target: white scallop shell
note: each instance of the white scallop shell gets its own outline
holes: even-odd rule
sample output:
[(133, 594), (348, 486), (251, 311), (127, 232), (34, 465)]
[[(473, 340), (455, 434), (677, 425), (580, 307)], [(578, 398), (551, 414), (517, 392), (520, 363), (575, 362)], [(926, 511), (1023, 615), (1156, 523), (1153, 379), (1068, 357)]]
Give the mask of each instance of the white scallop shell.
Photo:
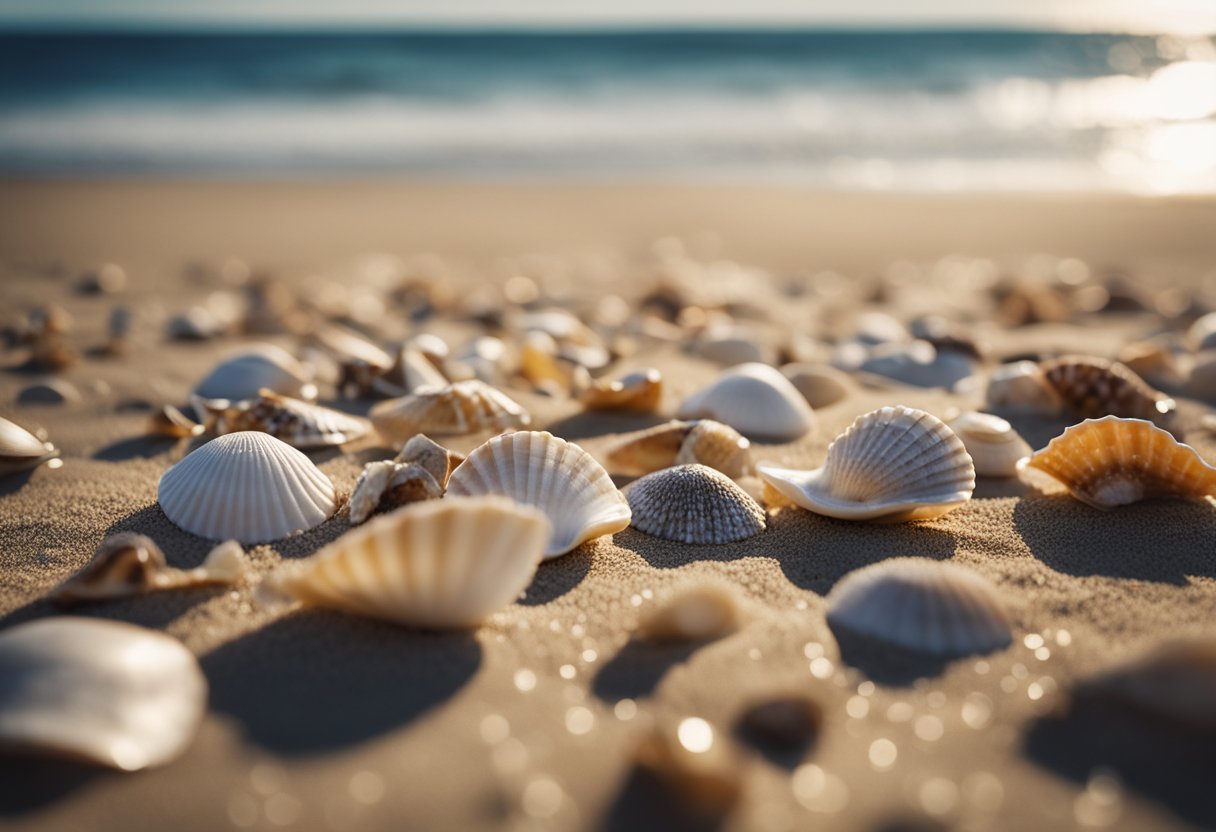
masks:
[(59, 455), (59, 451), (50, 444), (42, 441), (31, 433), (10, 420), (0, 417), (0, 476), (33, 467)]
[(664, 469), (640, 478), (626, 487), (626, 495), (633, 514), (632, 525), (641, 531), (663, 539), (696, 544), (718, 544), (746, 539), (764, 530), (767, 519), (763, 509), (744, 491), (723, 473), (701, 464), (688, 464)]
[(968, 410), (949, 422), (949, 426), (962, 441), (973, 461), (977, 475), (995, 477), (1012, 477), (1017, 475), (1017, 462), (1034, 451), (1009, 422), (995, 415)]
[(247, 431), (220, 436), (189, 454), (160, 477), (157, 498), (166, 516), (183, 530), (210, 539), (234, 539), (245, 545), (278, 539), (320, 525), (337, 510), (333, 483), (301, 452), (263, 432)]
[(552, 526), (552, 536), (545, 550), (545, 560), (567, 553), (588, 540), (625, 529), (629, 524), (631, 516), (629, 505), (602, 466), (581, 447), (545, 432), (522, 431), (495, 437), (472, 451), (452, 473), (448, 482), (448, 494), (457, 495), (500, 494), (540, 509), (547, 515)]
[(88, 618), (54, 617), (22, 624), (0, 633), (0, 747), (73, 757), (128, 771), (164, 764), (179, 756), (190, 744), (206, 709), (207, 683), (192, 653), (173, 637), (129, 624)]
[(849, 573), (832, 590), (827, 599), (827, 619), (832, 628), (892, 644), (913, 651), (945, 657), (959, 657), (990, 652), (1009, 646), (1012, 638), (1010, 622), (996, 587), (978, 573), (960, 565), (919, 558), (896, 558), (877, 563)]
[(210, 374), (197, 385), (193, 394), (204, 399), (238, 401), (255, 397), (263, 387), (280, 394), (310, 398), (309, 374), (306, 368), (285, 350), (269, 344), (262, 344), (230, 357), (214, 368)]
[(841, 519), (900, 522), (939, 517), (969, 500), (975, 486), (975, 467), (961, 440), (939, 419), (919, 409), (898, 406), (881, 408), (861, 416), (829, 446), (825, 464), (819, 469), (804, 472), (761, 465), (756, 468), (761, 477), (795, 504), (810, 511)]
[(682, 419), (709, 418), (726, 424), (746, 435), (790, 442), (805, 435), (817, 427), (816, 415), (798, 390), (774, 367), (757, 363), (746, 363), (727, 370), (712, 384), (689, 397), (681, 405), (676, 415)]
[(435, 388), (424, 388), (411, 395), (379, 403), (372, 408), (370, 417), (378, 432), (389, 442), (404, 442), (417, 433), (436, 435), (461, 435), (490, 430), (498, 431), (525, 426), (530, 423), (531, 418), (524, 408), (504, 393), (478, 380), (473, 379)]
[(268, 589), (309, 605), (322, 606), (419, 627), (442, 629), (474, 626), (491, 613), (515, 600), (532, 580), (550, 534), (550, 525), (543, 512), (496, 495), (427, 501), (377, 517), (337, 539), (310, 558), (284, 566), (269, 578)]

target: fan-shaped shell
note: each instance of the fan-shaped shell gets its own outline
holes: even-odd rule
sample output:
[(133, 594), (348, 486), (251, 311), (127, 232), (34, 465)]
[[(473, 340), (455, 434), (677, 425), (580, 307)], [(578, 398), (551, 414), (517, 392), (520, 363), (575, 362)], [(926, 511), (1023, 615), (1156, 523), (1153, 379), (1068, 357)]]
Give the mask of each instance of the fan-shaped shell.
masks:
[(1206, 463), (1193, 448), (1177, 441), (1171, 434), (1147, 421), (1109, 416), (1101, 419), (1091, 419), (1068, 428), (1044, 448), (1019, 464), (1019, 474), (1025, 482), (1047, 493), (1068, 493), (1093, 507), (1106, 510), (1154, 497), (1173, 497), (1195, 500), (1216, 496), (1216, 468)]
[(1216, 638), (1208, 636), (1172, 641), (1156, 646), (1143, 655), (1114, 667), (1081, 683), (1075, 693), (1082, 700), (1099, 697), (1124, 703), (1178, 722), (1210, 731), (1216, 729)]
[(256, 397), (225, 409), (219, 413), (215, 423), (215, 432), (220, 435), (243, 431), (262, 431), (297, 448), (308, 449), (340, 445), (370, 434), (371, 426), (367, 420), (335, 410), (277, 394), (264, 388)]
[(437, 435), (461, 435), (490, 430), (499, 431), (525, 426), (530, 423), (531, 417), (521, 406), (505, 394), (481, 381), (471, 379), (436, 388), (424, 388), (411, 395), (379, 403), (372, 408), (370, 415), (373, 424), (381, 435), (390, 442), (403, 442), (417, 433)]
[(848, 573), (833, 589), (827, 599), (827, 619), (831, 628), (895, 645), (912, 651), (944, 657), (959, 657), (990, 652), (1009, 646), (1012, 638), (1010, 623), (997, 589), (986, 579), (966, 567), (919, 558), (894, 558)]
[(376, 518), (337, 539), (310, 558), (284, 566), (269, 579), (269, 589), (309, 605), (322, 606), (419, 627), (439, 629), (473, 627), (495, 610), (515, 600), (530, 582), (540, 561), (551, 529), (543, 512), (496, 495), (422, 502)]
[(44, 442), (25, 429), (7, 419), (0, 417), (0, 476), (37, 466), (48, 460), (58, 456), (59, 452), (49, 442)]
[(731, 427), (712, 420), (699, 420), (690, 422), (674, 421), (638, 432), (609, 450), (607, 456), (610, 469), (626, 474), (640, 476), (674, 465), (699, 463), (716, 469), (733, 478), (743, 477), (751, 466), (749, 441)]
[(1046, 383), (1056, 392), (1067, 411), (1083, 418), (1096, 418), (1108, 415), (1161, 422), (1174, 413), (1177, 405), (1173, 399), (1149, 386), (1132, 371), (1122, 364), (1085, 356), (1066, 356), (1041, 363)]
[(647, 368), (626, 374), (618, 379), (607, 381), (594, 381), (580, 396), (580, 401), (588, 410), (618, 410), (647, 413), (652, 413), (658, 410), (662, 394), (662, 377), (660, 372), (653, 368)]
[(814, 512), (841, 519), (895, 522), (929, 519), (944, 514), (969, 500), (975, 486), (975, 467), (961, 440), (939, 419), (918, 409), (899, 406), (882, 408), (861, 416), (829, 446), (825, 465), (809, 472), (760, 465), (757, 469), (761, 477), (796, 505)]
[(185, 531), (210, 539), (234, 539), (246, 545), (278, 539), (319, 525), (332, 515), (337, 507), (333, 483), (303, 453), (266, 433), (247, 431), (220, 436), (189, 454), (160, 477), (157, 498), (167, 518)]
[(179, 756), (190, 743), (206, 709), (207, 683), (192, 653), (173, 637), (129, 624), (88, 618), (54, 617), (18, 625), (0, 633), (0, 745), (13, 749), (68, 756), (127, 771), (162, 765)]
[(854, 389), (854, 384), (848, 375), (840, 370), (830, 366), (801, 363), (783, 365), (781, 370), (813, 409), (827, 407), (848, 397)]
[(709, 418), (727, 424), (745, 435), (783, 441), (793, 441), (817, 429), (817, 420), (813, 411), (801, 394), (781, 373), (771, 366), (748, 362), (728, 370), (709, 386), (687, 398), (679, 408), (677, 416), (683, 419)]
[(659, 538), (693, 544), (717, 544), (743, 540), (764, 530), (766, 519), (763, 509), (744, 491), (723, 473), (703, 465), (692, 464), (672, 467), (648, 475), (630, 484), (626, 490), (635, 528)]
[(458, 496), (499, 494), (538, 508), (547, 515), (552, 526), (552, 536), (545, 548), (545, 560), (557, 557), (592, 539), (623, 530), (630, 522), (630, 507), (602, 466), (581, 447), (545, 432), (522, 431), (495, 437), (474, 450), (452, 473), (448, 482), (448, 494)]
[(995, 415), (973, 411), (967, 411), (950, 421), (949, 426), (961, 440), (972, 458), (977, 476), (1010, 477), (1017, 476), (1017, 462), (1032, 453), (1032, 449), (1009, 422)]
[(217, 366), (195, 387), (194, 394), (204, 399), (238, 401), (253, 398), (264, 388), (280, 394), (312, 398), (308, 372), (305, 367), (287, 352), (270, 344), (263, 344), (228, 358)]

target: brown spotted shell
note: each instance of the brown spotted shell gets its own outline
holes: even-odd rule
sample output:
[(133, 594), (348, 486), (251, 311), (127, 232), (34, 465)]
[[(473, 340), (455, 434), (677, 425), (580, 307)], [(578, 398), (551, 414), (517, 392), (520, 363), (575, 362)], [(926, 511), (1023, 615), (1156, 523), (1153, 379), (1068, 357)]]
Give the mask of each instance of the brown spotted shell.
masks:
[(632, 525), (641, 531), (663, 539), (694, 544), (717, 544), (743, 540), (765, 530), (766, 518), (763, 509), (742, 489), (722, 473), (704, 465), (690, 464), (664, 469), (641, 478), (627, 487), (626, 495), (633, 513)]
[(1084, 418), (1096, 418), (1107, 416), (1141, 419), (1162, 423), (1175, 411), (1176, 404), (1173, 399), (1154, 389), (1123, 364), (1086, 356), (1066, 356), (1040, 363), (1045, 381), (1061, 400), (1065, 409), (1072, 414)]

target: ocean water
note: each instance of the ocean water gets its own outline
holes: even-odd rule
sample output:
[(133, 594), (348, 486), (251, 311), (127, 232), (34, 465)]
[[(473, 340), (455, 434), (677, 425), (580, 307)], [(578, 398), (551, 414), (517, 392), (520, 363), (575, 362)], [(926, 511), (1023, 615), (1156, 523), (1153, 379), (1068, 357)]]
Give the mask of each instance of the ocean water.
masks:
[(881, 190), (1110, 190), (1155, 193), (1216, 192), (1216, 40), (1116, 35), (999, 31), (675, 31), (575, 33), (514, 31), (338, 34), (0, 34), (0, 173), (50, 175), (417, 176), (531, 178), (669, 177)]

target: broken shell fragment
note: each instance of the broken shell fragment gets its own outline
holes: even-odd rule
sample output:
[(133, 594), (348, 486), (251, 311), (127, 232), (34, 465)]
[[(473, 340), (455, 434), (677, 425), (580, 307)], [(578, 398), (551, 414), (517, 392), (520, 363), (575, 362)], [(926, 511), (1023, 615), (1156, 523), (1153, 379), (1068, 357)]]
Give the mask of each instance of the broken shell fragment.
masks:
[(163, 405), (160, 409), (156, 410), (149, 419), (147, 433), (152, 436), (161, 436), (175, 438), (187, 438), (201, 435), (205, 429), (203, 425), (194, 421), (188, 417), (177, 408), (171, 405)]
[(389, 442), (403, 442), (418, 433), (434, 435), (462, 435), (491, 430), (499, 431), (526, 426), (532, 419), (522, 406), (500, 391), (480, 381), (473, 379), (435, 388), (424, 388), (411, 395), (379, 403), (372, 408), (370, 418), (379, 433)]
[(678, 464), (699, 463), (718, 470), (732, 478), (743, 477), (751, 469), (750, 442), (733, 428), (712, 420), (698, 420), (689, 422), (674, 421), (638, 432), (609, 450), (607, 456), (610, 468), (623, 474), (640, 476)]
[(1208, 636), (1175, 640), (1156, 646), (1144, 654), (1101, 673), (1081, 683), (1074, 692), (1074, 698), (1082, 702), (1100, 698), (1121, 703), (1193, 728), (1216, 732), (1216, 638)]
[(781, 373), (771, 366), (748, 362), (728, 370), (709, 386), (687, 398), (680, 406), (676, 416), (685, 419), (709, 418), (729, 425), (745, 435), (781, 441), (793, 441), (813, 431), (818, 426), (815, 414), (801, 394)]
[(640, 620), (637, 632), (643, 637), (658, 641), (706, 641), (721, 638), (738, 630), (742, 624), (744, 616), (738, 593), (734, 585), (725, 581), (703, 578), (688, 581), (668, 592), (657, 601), (657, 606)]
[(662, 395), (662, 375), (657, 369), (648, 368), (629, 373), (616, 380), (606, 381), (595, 380), (580, 396), (580, 401), (588, 410), (615, 410), (645, 413), (657, 413)]
[(627, 486), (626, 493), (633, 516), (632, 525), (639, 530), (662, 539), (695, 544), (719, 544), (746, 539), (764, 530), (767, 521), (763, 509), (744, 491), (723, 473), (703, 465), (692, 464), (672, 467), (647, 475)]
[(408, 440), (395, 458), (395, 462), (416, 465), (427, 471), (441, 487), (445, 488), (452, 471), (463, 461), (465, 457), (438, 444), (424, 434), (419, 434)]
[(1176, 410), (1176, 401), (1149, 386), (1138, 376), (1122, 364), (1086, 356), (1066, 356), (1041, 363), (1043, 377), (1062, 402), (1066, 411), (1082, 418), (1097, 418), (1110, 415), (1166, 423)]
[(410, 503), (441, 498), (445, 490), (430, 472), (416, 464), (387, 461), (367, 463), (355, 484), (349, 503), (349, 518), (352, 525), (360, 524), (377, 511), (387, 511)]
[(325, 407), (274, 393), (268, 389), (262, 389), (255, 397), (220, 410), (213, 421), (212, 430), (220, 435), (244, 431), (261, 431), (300, 449), (311, 449), (341, 445), (361, 438), (371, 432), (371, 425), (367, 420)]
[(43, 441), (15, 423), (0, 416), (0, 476), (36, 467), (49, 460), (59, 456), (59, 452), (51, 443)]
[(1032, 453), (1032, 449), (1009, 422), (995, 415), (968, 410), (949, 422), (949, 426), (962, 441), (973, 461), (977, 475), (993, 477), (1012, 477), (1017, 475), (1017, 463)]

